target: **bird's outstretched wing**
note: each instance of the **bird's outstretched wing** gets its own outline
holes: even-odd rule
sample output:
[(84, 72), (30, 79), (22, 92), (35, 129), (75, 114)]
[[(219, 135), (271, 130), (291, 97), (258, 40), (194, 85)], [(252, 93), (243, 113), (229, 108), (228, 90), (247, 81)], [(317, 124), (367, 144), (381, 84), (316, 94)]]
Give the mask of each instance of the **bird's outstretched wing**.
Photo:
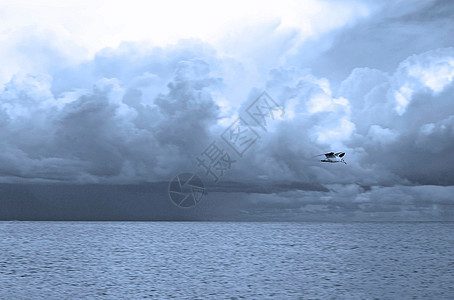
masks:
[(334, 152), (332, 152), (324, 154), (326, 157), (327, 158), (335, 158)]
[(334, 155), (341, 158), (345, 155), (345, 152), (337, 152), (339, 153), (335, 153)]

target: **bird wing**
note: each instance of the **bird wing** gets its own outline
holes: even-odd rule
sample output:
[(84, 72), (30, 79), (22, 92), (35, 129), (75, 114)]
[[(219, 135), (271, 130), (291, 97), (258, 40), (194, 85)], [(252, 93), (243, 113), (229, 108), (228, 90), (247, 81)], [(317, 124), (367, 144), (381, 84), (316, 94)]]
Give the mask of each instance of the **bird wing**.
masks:
[(324, 154), (326, 157), (327, 158), (335, 158), (334, 153), (335, 152), (332, 152)]
[(337, 157), (343, 158), (342, 157), (346, 154), (343, 152), (340, 152), (333, 154)]

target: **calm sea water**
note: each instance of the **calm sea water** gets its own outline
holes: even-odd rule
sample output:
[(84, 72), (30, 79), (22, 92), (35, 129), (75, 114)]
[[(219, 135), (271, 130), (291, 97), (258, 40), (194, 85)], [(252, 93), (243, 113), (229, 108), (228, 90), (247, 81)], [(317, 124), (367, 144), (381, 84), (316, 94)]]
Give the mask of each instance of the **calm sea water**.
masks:
[(269, 299), (454, 299), (454, 223), (219, 223), (197, 222), (0, 222), (0, 299)]

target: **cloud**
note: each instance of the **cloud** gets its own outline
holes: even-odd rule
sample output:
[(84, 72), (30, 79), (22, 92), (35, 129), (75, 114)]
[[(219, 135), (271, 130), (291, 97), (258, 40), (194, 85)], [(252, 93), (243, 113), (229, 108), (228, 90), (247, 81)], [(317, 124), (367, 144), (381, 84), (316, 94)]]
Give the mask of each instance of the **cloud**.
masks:
[[(367, 220), (386, 221), (411, 220), (416, 221), (452, 220), (454, 211), (453, 209), (452, 186), (446, 187), (426, 185), (420, 186), (365, 187), (355, 184), (342, 185), (338, 184), (328, 185), (330, 191), (322, 191), (294, 190), (271, 195), (255, 194), (235, 194), (236, 201), (233, 205), (237, 205), (246, 218), (265, 220), (273, 219), (279, 216), (281, 220), (308, 221), (363, 221)], [(232, 195), (224, 200), (232, 199)]]
[[(370, 13), (368, 18), (359, 19), (355, 26), (346, 27), (341, 30), (327, 33), (323, 39), (318, 39), (311, 43), (303, 45), (297, 55), (288, 61), (295, 65), (299, 65), (303, 62), (304, 66), (315, 70), (317, 75), (327, 76), (336, 87), (355, 68), (361, 68), (365, 67), (382, 70), (386, 72), (393, 72), (399, 63), (412, 55), (439, 48), (452, 47), (454, 43), (453, 37), (450, 33), (454, 26), (454, 22), (448, 13), (454, 9), (450, 1), (438, 1), (432, 0), (418, 1), (408, 0), (395, 2), (368, 1)], [(312, 55), (300, 55), (305, 52), (316, 53)]]
[[(454, 89), (454, 48), (446, 47), (449, 43), (436, 41), (438, 34), (430, 35), (441, 22), (445, 22), (442, 32), (453, 24), (440, 7), (450, 7), (446, 2), (428, 1), (414, 6), (369, 3), (365, 11), (348, 11), (326, 29), (314, 28), (318, 35), (302, 40), (297, 29), (283, 29), (280, 23), (268, 23), (238, 37), (259, 37), (264, 39), (237, 50), (222, 51), (200, 40), (183, 40), (173, 45), (157, 47), (141, 42), (123, 42), (118, 47), (102, 49), (90, 59), (77, 62), (67, 58), (67, 53), (45, 39), (32, 35), (34, 43), (46, 46), (29, 57), (43, 61), (31, 72), (17, 73), (6, 81), (0, 93), (0, 180), (5, 183), (138, 184), (164, 182), (182, 171), (204, 173), (197, 165), (196, 158), (213, 140), (229, 151), (220, 134), (239, 116), (243, 117), (260, 137), (242, 158), (230, 152), (235, 161), (219, 185), (212, 184), (208, 175), (204, 179), (214, 204), (233, 196), (243, 201), (220, 205), (230, 212), (241, 211), (248, 217), (268, 217), (279, 212), (295, 219), (324, 217), (335, 220), (375, 217), (379, 219), (409, 218), (448, 219), (453, 217), (451, 206), (453, 199), (448, 196), (454, 183), (454, 108), (452, 96)], [(264, 89), (286, 112), (269, 123), (266, 131), (247, 115), (247, 109)], [(321, 164), (317, 155), (331, 151), (345, 151), (348, 165)], [(413, 41), (415, 34), (426, 34), (424, 41)], [(310, 46), (324, 50), (317, 53), (305, 53)], [(397, 35), (407, 40), (393, 43)], [(23, 46), (24, 55), (33, 50)]]
[[(156, 76), (146, 71), (135, 70), (136, 74), (134, 79), (125, 83), (117, 78), (103, 78), (96, 80), (91, 88), (79, 88), (63, 91), (56, 95), (52, 91), (53, 78), (49, 75), (35, 75), (15, 76), (5, 87), (1, 96), (2, 113), (4, 116), (2, 130), (4, 149), (3, 160), (10, 162), (3, 166), (3, 173), (42, 180), (61, 180), (97, 182), (106, 180), (147, 181), (162, 175), (169, 176), (171, 170), (185, 165), (196, 153), (197, 145), (208, 140), (208, 128), (216, 122), (219, 108), (209, 93), (222, 88), (222, 80), (211, 76), (209, 65), (201, 59), (193, 58), (186, 61), (183, 57), (178, 63), (168, 62), (174, 67), (173, 76), (166, 89), (162, 92)], [(153, 88), (156, 95), (154, 101), (142, 98)], [(51, 160), (54, 167), (46, 172), (47, 166)], [(78, 73), (79, 67), (73, 71)], [(56, 175), (54, 169), (59, 169)]]
[[(352, 145), (361, 145), (368, 154), (364, 159), (365, 164), (373, 163), (384, 165), (388, 170), (403, 178), (416, 183), (427, 184), (450, 184), (454, 182), (450, 165), (451, 153), (454, 147), (450, 134), (450, 121), (453, 114), (453, 105), (451, 95), (453, 87), (453, 79), (450, 73), (454, 71), (454, 66), (451, 61), (454, 56), (454, 48), (442, 48), (411, 56), (402, 62), (391, 76), (382, 75), (376, 85), (371, 85), (359, 77), (370, 72), (372, 78), (377, 75), (377, 71), (364, 70), (361, 72), (353, 71), (349, 78), (342, 83), (340, 90), (342, 96), (348, 99), (359, 96), (364, 102), (353, 108), (354, 122), (358, 129), (357, 134), (352, 141)], [(356, 81), (356, 87), (352, 90), (350, 82)], [(356, 78), (351, 76), (358, 74)]]

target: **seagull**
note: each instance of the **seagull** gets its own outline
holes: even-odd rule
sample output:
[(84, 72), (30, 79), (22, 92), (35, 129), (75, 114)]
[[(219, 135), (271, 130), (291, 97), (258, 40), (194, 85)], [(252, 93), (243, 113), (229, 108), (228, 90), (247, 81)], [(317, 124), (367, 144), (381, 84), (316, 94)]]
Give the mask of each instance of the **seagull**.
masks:
[(342, 162), (345, 164), (347, 164), (344, 160), (343, 158), (345, 154), (345, 152), (339, 152), (337, 153), (331, 152), (323, 154), (321, 154), (316, 156), (320, 156), (324, 155), (326, 159), (322, 159), (321, 162), (326, 162), (333, 163)]

